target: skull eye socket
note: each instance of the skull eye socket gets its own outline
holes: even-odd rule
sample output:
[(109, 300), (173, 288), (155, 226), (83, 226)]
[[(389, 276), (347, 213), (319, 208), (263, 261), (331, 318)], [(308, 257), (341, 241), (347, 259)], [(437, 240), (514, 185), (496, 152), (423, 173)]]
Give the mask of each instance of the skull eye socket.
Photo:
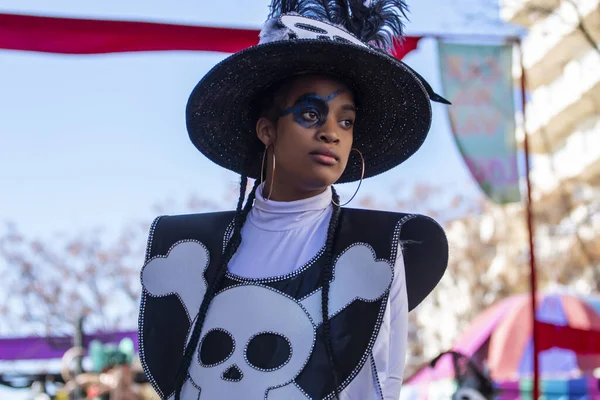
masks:
[(222, 363), (228, 359), (234, 352), (235, 346), (235, 342), (232, 335), (224, 329), (217, 328), (208, 331), (202, 340), (200, 347), (199, 358), (201, 365), (205, 367), (212, 367)]
[(252, 367), (258, 370), (267, 372), (276, 370), (281, 368), (291, 360), (292, 350), (290, 341), (284, 336), (278, 333), (272, 332), (263, 332), (251, 337), (246, 347), (245, 356), (247, 363)]

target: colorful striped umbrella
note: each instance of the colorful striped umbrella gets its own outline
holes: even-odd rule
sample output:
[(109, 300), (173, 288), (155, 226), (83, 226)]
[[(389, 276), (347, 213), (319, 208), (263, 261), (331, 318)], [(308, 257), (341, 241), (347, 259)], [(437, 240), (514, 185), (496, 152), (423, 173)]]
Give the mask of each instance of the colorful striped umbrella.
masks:
[[(518, 295), (499, 302), (475, 318), (453, 347), (453, 349), (486, 364), (494, 381), (518, 381), (532, 377), (533, 357), (531, 311), (529, 295)], [(594, 308), (597, 303), (600, 308), (600, 301), (593, 304), (594, 298), (586, 299), (567, 294), (548, 294), (540, 297), (537, 302), (537, 320), (544, 323), (546, 339), (554, 339), (547, 334), (561, 327), (566, 327), (580, 333), (586, 331), (597, 331), (600, 335), (600, 311)], [(593, 347), (588, 354), (582, 355), (568, 349), (552, 348), (540, 352), (540, 372), (545, 379), (568, 379), (583, 374), (591, 374), (595, 368), (600, 368), (600, 351), (592, 354), (596, 349), (600, 349), (600, 343), (595, 342), (586, 347)], [(452, 378), (453, 370), (451, 361), (449, 357), (439, 361), (435, 369), (425, 368), (408, 380), (408, 384), (419, 385), (438, 380)]]

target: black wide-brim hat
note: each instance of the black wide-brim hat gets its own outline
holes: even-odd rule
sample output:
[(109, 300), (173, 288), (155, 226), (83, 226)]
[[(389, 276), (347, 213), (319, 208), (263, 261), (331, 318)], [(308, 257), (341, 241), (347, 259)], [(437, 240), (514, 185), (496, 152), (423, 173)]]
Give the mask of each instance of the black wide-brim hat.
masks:
[[(264, 95), (275, 85), (290, 77), (305, 74), (322, 74), (337, 77), (349, 86), (355, 93), (358, 107), (353, 146), (363, 153), (365, 164), (364, 178), (371, 177), (385, 172), (402, 163), (417, 151), (423, 143), (430, 128), (432, 118), (431, 101), (443, 101), (416, 72), (384, 51), (362, 42), (339, 26), (298, 15), (284, 15), (268, 23), (261, 34), (262, 43), (231, 55), (209, 71), (197, 85), (190, 96), (186, 111), (187, 128), (193, 144), (208, 158), (220, 166), (255, 179), (259, 177), (264, 146), (256, 136), (256, 124)], [(351, 157), (345, 170), (338, 183), (352, 182), (361, 179), (362, 164), (359, 157)]]

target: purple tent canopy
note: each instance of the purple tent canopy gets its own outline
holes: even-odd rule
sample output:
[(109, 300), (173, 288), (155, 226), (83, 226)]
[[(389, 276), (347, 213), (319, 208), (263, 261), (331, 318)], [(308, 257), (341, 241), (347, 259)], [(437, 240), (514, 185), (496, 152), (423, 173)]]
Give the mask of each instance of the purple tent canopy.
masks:
[[(59, 337), (36, 337), (10, 338), (0, 339), (0, 361), (34, 360), (37, 359), (60, 359), (68, 349), (72, 347), (73, 343), (73, 337), (65, 336)], [(138, 338), (137, 331), (124, 331), (122, 332), (99, 332), (89, 335), (84, 335), (84, 345), (86, 346), (93, 340), (98, 340), (104, 343), (117, 343), (126, 338), (131, 339), (134, 343), (137, 352), (138, 346)]]

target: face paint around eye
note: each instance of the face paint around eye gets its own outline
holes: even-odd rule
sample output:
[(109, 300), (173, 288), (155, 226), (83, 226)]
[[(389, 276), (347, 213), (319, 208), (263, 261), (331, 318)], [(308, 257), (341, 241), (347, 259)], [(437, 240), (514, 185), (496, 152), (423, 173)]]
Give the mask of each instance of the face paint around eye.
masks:
[[(292, 114), (295, 121), (297, 123), (305, 128), (319, 127), (323, 125), (327, 119), (329, 111), (329, 107), (327, 103), (340, 94), (343, 93), (343, 90), (339, 90), (325, 97), (322, 97), (314, 93), (310, 93), (303, 95), (295, 102), (293, 106), (283, 111), (280, 115), (282, 117)], [(315, 119), (306, 118), (307, 113), (314, 113), (317, 118)]]
[(321, 121), (322, 117), (321, 118), (322, 112), (315, 108), (311, 106), (312, 107), (302, 109), (298, 115), (294, 114), (294, 119), (299, 123), (305, 123), (311, 125), (317, 124)]

